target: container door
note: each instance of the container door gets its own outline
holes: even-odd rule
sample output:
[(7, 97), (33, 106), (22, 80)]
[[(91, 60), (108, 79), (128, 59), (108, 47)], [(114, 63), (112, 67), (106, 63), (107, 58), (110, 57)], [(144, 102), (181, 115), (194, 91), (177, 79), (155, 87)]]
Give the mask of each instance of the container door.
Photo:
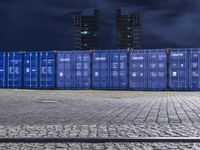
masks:
[(47, 86), (51, 88), (54, 88), (55, 86), (55, 53), (54, 52), (50, 52), (48, 53), (47, 62)]
[(54, 88), (55, 86), (55, 53), (53, 52), (42, 52), (40, 56), (40, 87), (43, 88)]
[(57, 59), (57, 87), (60, 89), (64, 89), (65, 87), (65, 53), (63, 52), (58, 52)]
[(90, 66), (91, 61), (90, 56), (90, 52), (84, 52), (82, 56), (83, 58), (82, 57), (83, 65), (82, 80), (82, 88), (85, 89), (89, 89), (91, 85), (91, 73), (90, 68), (91, 64)]
[(109, 52), (105, 51), (101, 52), (94, 52), (93, 55), (93, 88), (98, 89), (105, 89), (109, 88)]
[(68, 89), (74, 89), (74, 85), (75, 87), (74, 82), (74, 61), (75, 57), (74, 59), (75, 55), (74, 52), (65, 52), (65, 70), (64, 68), (65, 72), (65, 88)]
[(200, 50), (198, 49), (191, 49), (189, 52), (189, 89), (192, 90), (196, 90), (200, 89), (200, 64), (199, 66), (200, 60), (199, 62), (200, 58)]
[(142, 50), (138, 51), (135, 50), (130, 53), (130, 76), (129, 74), (130, 78), (130, 88), (134, 90), (143, 90), (147, 88), (147, 55), (146, 51), (140, 51)]
[(1, 52), (0, 55), (0, 88), (5, 88), (6, 86), (6, 54), (3, 52)]
[(83, 85), (83, 53), (81, 52), (77, 52), (75, 55), (75, 67), (74, 74), (75, 80), (74, 78), (75, 84), (75, 88), (80, 89), (82, 89)]
[(119, 76), (120, 70), (120, 53), (116, 51), (112, 51), (111, 53), (110, 51), (110, 88), (113, 89), (119, 89), (120, 87), (120, 74)]
[(47, 61), (48, 53), (46, 52), (41, 52), (40, 57), (40, 87), (43, 88), (48, 88), (47, 81)]
[(127, 53), (124, 51), (111, 51), (110, 54), (110, 88), (113, 89), (126, 89), (127, 87)]
[(9, 52), (8, 55), (8, 72), (7, 79), (8, 77), (7, 87), (10, 88), (21, 88), (22, 76), (22, 54), (19, 52)]
[(128, 85), (128, 76), (127, 78), (128, 74), (127, 59), (127, 53), (125, 52), (120, 52), (119, 61), (120, 59), (119, 69), (119, 73), (120, 83), (119, 81), (120, 85), (120, 89), (127, 89)]
[(24, 55), (24, 87), (27, 88), (38, 88), (39, 85), (38, 80), (38, 71), (39, 73), (38, 66), (39, 65), (38, 58), (38, 54), (39, 56), (38, 52), (26, 52)]
[(187, 50), (183, 49), (180, 49), (176, 50), (171, 50), (170, 57), (170, 88), (176, 90), (184, 90), (188, 88), (188, 54)]
[(100, 62), (101, 54), (96, 52), (94, 52), (93, 55), (93, 70), (92, 68), (93, 72), (92, 79), (93, 80), (92, 84), (94, 89), (96, 89), (101, 88), (100, 84), (101, 80), (100, 73), (101, 69), (100, 68)]
[(167, 71), (166, 73), (167, 67), (167, 62), (165, 50), (162, 51), (160, 50), (156, 51), (149, 51), (148, 54), (148, 89), (156, 89), (161, 90), (166, 89), (167, 83)]

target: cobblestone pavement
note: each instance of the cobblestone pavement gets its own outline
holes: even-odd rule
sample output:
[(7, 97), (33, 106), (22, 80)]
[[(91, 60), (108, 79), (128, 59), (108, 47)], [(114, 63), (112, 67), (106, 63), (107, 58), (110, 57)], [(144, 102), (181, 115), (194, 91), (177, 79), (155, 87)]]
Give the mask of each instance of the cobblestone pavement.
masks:
[[(54, 91), (14, 90), (0, 90), (0, 137), (139, 137), (144, 137), (187, 136), (200, 137), (200, 92), (146, 92), (124, 91)], [(27, 144), (19, 144), (9, 143), (11, 144), (0, 143), (0, 149), (74, 149), (72, 150), (81, 149), (121, 149), (119, 150), (134, 149), (138, 150), (143, 149), (147, 150), (152, 149), (200, 149), (200, 143), (115, 143), (94, 144), (84, 143), (75, 143)]]
[[(196, 124), (163, 124), (165, 125), (156, 124), (146, 125), (142, 124), (138, 125), (103, 125), (99, 126), (95, 125), (35, 125), (29, 126), (31, 125), (6, 126), (0, 126), (0, 137), (150, 137), (148, 136), (157, 137), (163, 137), (172, 136), (176, 137), (183, 136), (187, 137), (190, 136), (194, 136), (198, 137), (200, 134), (200, 125)], [(200, 149), (200, 143), (101, 143), (97, 144), (81, 143), (57, 143), (41, 144), (31, 143), (27, 144), (23, 143), (17, 144), (9, 143), (0, 143), (0, 149), (26, 149), (24, 150), (31, 149), (72, 149), (70, 150), (89, 149), (99, 150), (110, 149), (129, 150), (133, 149), (137, 150), (162, 149)]]
[(170, 150), (168, 149), (177, 150), (199, 150), (200, 148), (200, 144), (198, 143), (164, 143), (166, 144), (160, 143), (101, 143), (97, 144), (85, 143), (62, 143), (38, 144), (27, 144), (24, 143), (20, 144), (0, 144), (0, 146), (1, 150), (38, 150), (42, 149), (49, 150), (56, 150), (54, 149), (63, 150)]
[(145, 92), (123, 91), (44, 91), (14, 90), (0, 90), (0, 124), (66, 124), (100, 124), (98, 125), (107, 124), (115, 124), (152, 123), (200, 123), (200, 92)]
[(0, 126), (0, 137), (165, 137), (169, 136), (178, 137), (182, 136), (187, 137), (193, 136), (194, 137), (199, 137), (200, 135), (200, 125), (198, 124), (153, 124), (149, 125), (139, 124), (137, 125), (83, 125), (32, 125), (4, 126)]

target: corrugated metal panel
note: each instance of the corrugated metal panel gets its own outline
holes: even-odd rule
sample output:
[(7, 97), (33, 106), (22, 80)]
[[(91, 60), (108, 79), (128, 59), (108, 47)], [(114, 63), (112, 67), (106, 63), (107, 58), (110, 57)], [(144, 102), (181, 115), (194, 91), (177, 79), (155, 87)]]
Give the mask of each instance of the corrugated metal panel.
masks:
[(24, 55), (24, 85), (23, 83), (24, 88), (39, 88), (39, 52), (25, 52)]
[(117, 50), (115, 51), (110, 51), (110, 87), (108, 88), (113, 89), (127, 89), (128, 87), (128, 75), (127, 58), (127, 52), (124, 50)]
[(10, 88), (21, 88), (22, 86), (22, 52), (8, 52), (7, 55), (7, 60), (8, 64), (7, 69), (7, 87)]
[(147, 58), (147, 54), (145, 50), (131, 50), (130, 52), (129, 69), (129, 88), (135, 90), (143, 90), (147, 89)]
[(184, 90), (188, 89), (188, 49), (171, 49), (170, 54), (170, 76), (169, 81), (170, 89), (175, 90)]
[(55, 88), (55, 52), (50, 52), (51, 51), (47, 52), (41, 52), (40, 55), (40, 59), (39, 57), (40, 63), (40, 88)]
[(197, 49), (191, 49), (189, 52), (189, 89), (192, 90), (196, 90), (200, 89), (200, 49), (196, 48)]
[(98, 51), (94, 51), (93, 54), (92, 77), (92, 85), (93, 89), (109, 89), (109, 60), (110, 62), (109, 57), (109, 51), (104, 51), (100, 50)]
[(148, 89), (163, 90), (167, 88), (167, 55), (165, 49), (162, 49), (158, 50), (149, 50), (148, 53)]
[(0, 52), (0, 88), (5, 88), (6, 86), (6, 53), (4, 52)]
[(63, 89), (89, 89), (91, 85), (90, 64), (91, 63), (90, 52), (88, 51), (83, 51), (85, 52), (78, 51), (74, 52), (66, 51), (67, 52), (60, 51), (59, 53), (58, 51), (57, 64), (57, 87)]

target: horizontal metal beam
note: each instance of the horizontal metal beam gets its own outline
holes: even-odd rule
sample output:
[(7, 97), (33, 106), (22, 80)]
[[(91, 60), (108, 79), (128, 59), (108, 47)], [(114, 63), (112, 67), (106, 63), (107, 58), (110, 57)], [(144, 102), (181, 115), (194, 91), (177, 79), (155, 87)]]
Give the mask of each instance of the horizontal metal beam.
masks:
[(148, 142), (152, 143), (161, 142), (167, 142), (171, 143), (178, 142), (189, 143), (193, 143), (200, 142), (200, 137), (131, 137), (133, 138), (125, 137), (106, 137), (108, 138), (101, 137), (85, 137), (69, 138), (65, 137), (67, 138), (49, 138), (27, 138), (23, 137), (25, 138), (0, 138), (0, 143), (69, 143), (73, 142), (78, 143), (105, 143), (109, 142), (113, 143), (124, 142)]

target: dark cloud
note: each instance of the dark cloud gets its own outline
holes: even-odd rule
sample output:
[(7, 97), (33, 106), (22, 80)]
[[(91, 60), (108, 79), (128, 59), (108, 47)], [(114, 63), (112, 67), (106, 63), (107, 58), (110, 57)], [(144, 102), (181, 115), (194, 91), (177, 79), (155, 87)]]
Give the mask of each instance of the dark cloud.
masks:
[(73, 22), (70, 13), (78, 9), (83, 9), (87, 11), (93, 8), (97, 8), (101, 9), (101, 37), (102, 41), (101, 43), (103, 48), (112, 48), (114, 44), (114, 25), (115, 9), (119, 7), (127, 8), (131, 11), (140, 11), (144, 12), (143, 23), (143, 48), (184, 47), (200, 47), (200, 32), (198, 29), (200, 25), (200, 0), (151, 0), (94, 0), (86, 0), (82, 1), (78, 0), (33, 0), (29, 1), (25, 0), (0, 0), (0, 49), (29, 49), (27, 48), (35, 49), (73, 49)]

